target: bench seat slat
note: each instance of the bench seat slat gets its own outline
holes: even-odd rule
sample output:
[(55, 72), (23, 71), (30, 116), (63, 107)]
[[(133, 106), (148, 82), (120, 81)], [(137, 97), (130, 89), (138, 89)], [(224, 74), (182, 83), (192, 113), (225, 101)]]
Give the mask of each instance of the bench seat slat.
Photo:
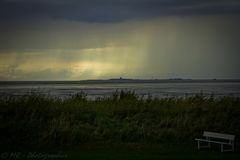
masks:
[(216, 141), (204, 139), (196, 139), (194, 140), (201, 141), (208, 142), (220, 144), (228, 145), (232, 145), (232, 143), (228, 143), (219, 141)]

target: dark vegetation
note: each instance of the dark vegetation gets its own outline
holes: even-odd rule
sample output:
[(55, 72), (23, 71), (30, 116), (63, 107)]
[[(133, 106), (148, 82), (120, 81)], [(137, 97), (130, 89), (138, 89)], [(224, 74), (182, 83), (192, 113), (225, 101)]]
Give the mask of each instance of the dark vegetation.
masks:
[(42, 95), (32, 95), (17, 97), (1, 96), (0, 101), (0, 141), (2, 146), (10, 145), (19, 146), (72, 146), (90, 143), (151, 143), (183, 143), (187, 142), (194, 143), (194, 138), (201, 136), (204, 130), (235, 134), (237, 138), (240, 136), (240, 98), (228, 97), (217, 98), (198, 95), (192, 97), (182, 98), (169, 98), (159, 99), (150, 97), (146, 98), (142, 98), (129, 91), (116, 91), (111, 97), (99, 98), (92, 100), (87, 99), (87, 96), (83, 93), (78, 94), (66, 99), (62, 99), (40, 96)]

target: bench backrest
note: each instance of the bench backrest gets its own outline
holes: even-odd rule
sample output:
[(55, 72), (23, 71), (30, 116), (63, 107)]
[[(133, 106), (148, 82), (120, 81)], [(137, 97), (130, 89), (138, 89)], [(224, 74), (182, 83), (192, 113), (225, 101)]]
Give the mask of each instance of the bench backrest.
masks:
[(234, 140), (235, 139), (235, 135), (226, 134), (213, 132), (204, 131), (203, 136), (208, 137), (222, 139), (230, 140)]

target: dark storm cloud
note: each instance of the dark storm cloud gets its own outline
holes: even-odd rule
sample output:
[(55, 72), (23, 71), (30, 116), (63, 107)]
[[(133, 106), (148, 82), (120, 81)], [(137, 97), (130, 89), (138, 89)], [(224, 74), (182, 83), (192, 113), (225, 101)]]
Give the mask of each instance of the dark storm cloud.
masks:
[(51, 19), (60, 19), (81, 21), (88, 22), (113, 22), (120, 21), (137, 18), (144, 18), (155, 17), (165, 15), (186, 15), (219, 14), (233, 14), (240, 13), (240, 5), (239, 1), (235, 0), (4, 0), (0, 2), (0, 18), (5, 20), (28, 19), (42, 19), (46, 18)]

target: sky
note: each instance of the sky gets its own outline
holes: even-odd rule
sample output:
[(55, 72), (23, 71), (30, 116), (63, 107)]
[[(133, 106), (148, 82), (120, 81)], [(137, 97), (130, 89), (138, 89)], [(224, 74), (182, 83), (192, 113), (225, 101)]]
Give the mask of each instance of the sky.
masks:
[(0, 0), (0, 80), (72, 80), (122, 78), (164, 79), (168, 78), (219, 79), (240, 79), (240, 20), (240, 0), (235, 0)]

